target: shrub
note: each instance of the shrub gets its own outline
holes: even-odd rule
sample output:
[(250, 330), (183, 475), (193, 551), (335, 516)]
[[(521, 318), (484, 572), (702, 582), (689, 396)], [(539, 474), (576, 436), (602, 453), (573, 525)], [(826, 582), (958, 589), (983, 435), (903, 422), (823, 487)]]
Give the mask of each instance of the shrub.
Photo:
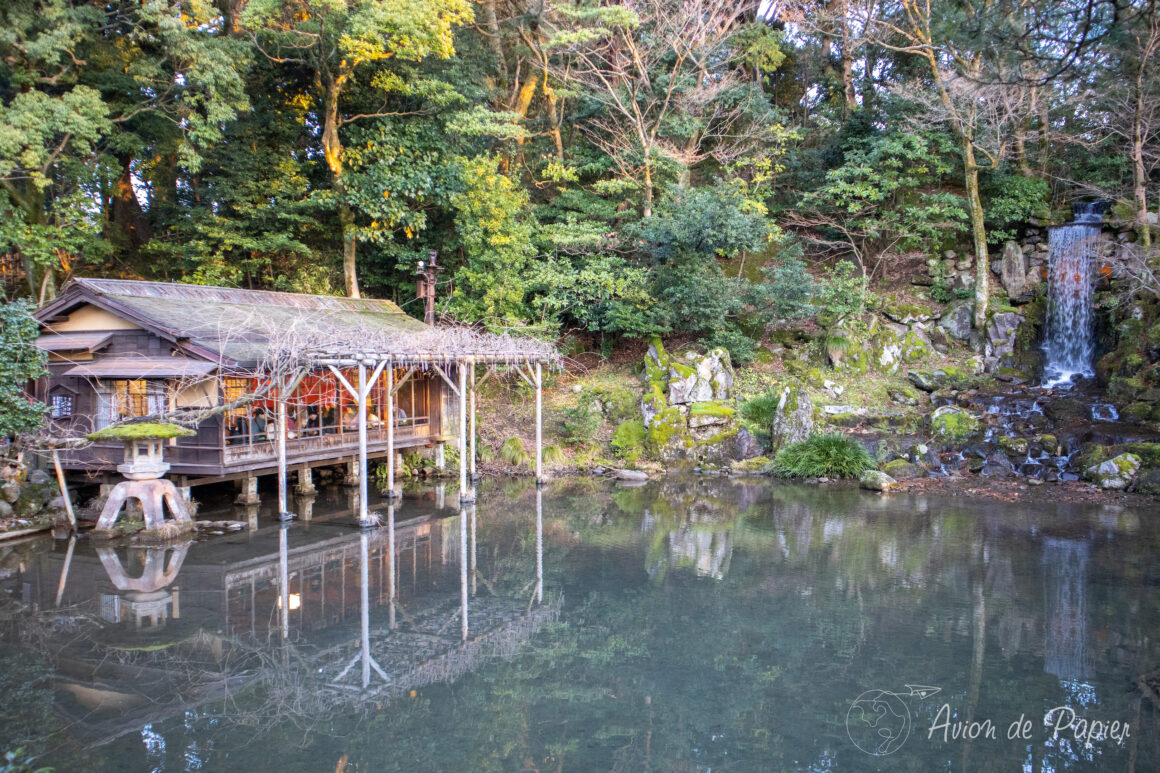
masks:
[(522, 441), (519, 437), (513, 437), (505, 440), (500, 449), (499, 456), (502, 461), (512, 466), (519, 467), (524, 467), (529, 466), (532, 460), (525, 447)]
[(778, 391), (774, 389), (747, 401), (740, 405), (740, 415), (743, 420), (763, 430), (769, 430), (772, 426), (776, 417), (780, 398)]
[(641, 455), (646, 437), (646, 429), (641, 419), (627, 419), (619, 424), (612, 433), (611, 445), (618, 456), (630, 461), (634, 461)]
[(586, 400), (579, 405), (565, 408), (561, 431), (561, 437), (567, 446), (583, 446), (592, 442), (600, 425), (600, 416)]
[(796, 478), (830, 477), (847, 478), (856, 478), (864, 471), (875, 466), (869, 454), (855, 441), (840, 434), (824, 435), (813, 435), (804, 441), (788, 445), (779, 451), (766, 471), (779, 477)]

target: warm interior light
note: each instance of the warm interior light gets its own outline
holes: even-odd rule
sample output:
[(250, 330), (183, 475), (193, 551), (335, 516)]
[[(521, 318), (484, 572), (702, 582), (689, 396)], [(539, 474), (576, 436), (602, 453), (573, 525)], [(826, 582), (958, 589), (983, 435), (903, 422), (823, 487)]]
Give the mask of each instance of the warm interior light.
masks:
[[(289, 596), (289, 610), (294, 611), (300, 609), (301, 605), (301, 594), (295, 593), (291, 593)], [(282, 598), (280, 595), (277, 600), (278, 609), (282, 607)]]

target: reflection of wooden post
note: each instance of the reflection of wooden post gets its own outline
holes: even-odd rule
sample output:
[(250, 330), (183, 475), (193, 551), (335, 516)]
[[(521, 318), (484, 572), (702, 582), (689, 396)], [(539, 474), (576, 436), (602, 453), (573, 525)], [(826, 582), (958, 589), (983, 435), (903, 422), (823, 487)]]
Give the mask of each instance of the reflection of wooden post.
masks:
[(536, 597), (537, 603), (543, 603), (543, 500), (542, 502), (543, 493), (541, 489), (537, 489), (536, 494)]
[(389, 569), (388, 580), (389, 616), (388, 623), (390, 631), (395, 628), (396, 604), (397, 595), (396, 574), (395, 516), (395, 509), (394, 505), (388, 505), (388, 551)]
[(477, 558), (477, 528), (476, 511), (473, 506), (470, 513), (471, 525), (470, 548), (470, 565), (471, 587), (471, 595), (475, 596), (477, 592), (477, 578), (476, 574)]
[(63, 594), (66, 586), (77, 537), (75, 533), (69, 535), (69, 541), (65, 558), (62, 569), (55, 601), (55, 606), (59, 608), (63, 598)]
[(289, 629), (288, 620), (289, 616), (288, 557), (288, 550), (287, 533), (289, 526), (285, 524), (280, 528), (279, 541), (279, 566), (278, 571), (280, 610), (280, 622), (282, 640), (288, 639)]
[(461, 505), (460, 512), (460, 573), (461, 595), (461, 635), (462, 641), (466, 642), (468, 637), (468, 562), (467, 514), (465, 509)]

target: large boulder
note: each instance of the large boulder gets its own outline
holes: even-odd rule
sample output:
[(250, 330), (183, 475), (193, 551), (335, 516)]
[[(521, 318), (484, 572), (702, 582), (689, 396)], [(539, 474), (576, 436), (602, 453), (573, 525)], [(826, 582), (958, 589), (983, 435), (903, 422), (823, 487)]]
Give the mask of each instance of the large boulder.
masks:
[(1102, 489), (1119, 490), (1126, 490), (1135, 479), (1140, 469), (1142, 462), (1139, 456), (1131, 453), (1124, 453), (1098, 464), (1087, 468), (1084, 473), (1085, 478), (1094, 482)]
[(936, 409), (931, 416), (931, 424), (932, 434), (938, 439), (945, 442), (954, 444), (962, 442), (978, 432), (981, 426), (979, 421), (973, 415), (959, 407), (951, 405), (945, 405)]
[(991, 320), (986, 327), (985, 351), (984, 356), (988, 372), (994, 372), (1006, 362), (1015, 353), (1016, 335), (1024, 320), (1023, 316), (1014, 312), (1002, 312), (992, 316)]
[(728, 351), (722, 348), (714, 348), (702, 356), (692, 352), (687, 353), (683, 363), (672, 359), (669, 364), (667, 399), (670, 405), (679, 405), (729, 399), (734, 377)]
[(774, 453), (784, 446), (792, 443), (801, 442), (808, 438), (814, 427), (812, 404), (806, 390), (802, 384), (796, 383), (783, 386), (780, 390), (778, 406), (771, 428), (771, 449)]
[(1000, 272), (1001, 283), (1012, 301), (1023, 299), (1027, 288), (1027, 276), (1028, 268), (1023, 251), (1017, 243), (1009, 241), (1005, 245), (1001, 261)]
[(859, 480), (860, 487), (867, 490), (876, 491), (888, 491), (894, 488), (898, 485), (896, 480), (884, 472), (873, 470), (866, 470), (860, 475)]
[(944, 312), (938, 323), (938, 327), (944, 329), (948, 335), (959, 340), (968, 340), (971, 334), (973, 315), (973, 302), (968, 299), (963, 299), (951, 303)]

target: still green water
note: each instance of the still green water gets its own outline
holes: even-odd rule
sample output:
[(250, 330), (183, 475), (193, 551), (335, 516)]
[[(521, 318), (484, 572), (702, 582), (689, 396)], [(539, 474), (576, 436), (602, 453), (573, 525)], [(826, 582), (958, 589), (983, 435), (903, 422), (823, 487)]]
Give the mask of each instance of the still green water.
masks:
[[(415, 489), (395, 511), (376, 504), (384, 525), (366, 533), (354, 527), (350, 497), (340, 488), (298, 505), (312, 517), (283, 528), (262, 512), (256, 527), (167, 549), (107, 548), (46, 540), (8, 548), (1, 564), (5, 622), (0, 678), (0, 733), (5, 744), (61, 771), (371, 771), (1160, 770), (1160, 727), (1152, 688), (1160, 685), (1159, 513), (1113, 506), (1028, 506), (927, 496), (875, 496), (847, 488), (818, 489), (747, 480), (672, 478), (632, 489), (592, 480), (560, 481), (539, 492), (525, 482), (486, 483), (473, 510), (459, 512), (450, 486), (444, 503), (433, 488)], [(242, 509), (213, 517), (248, 518)]]

